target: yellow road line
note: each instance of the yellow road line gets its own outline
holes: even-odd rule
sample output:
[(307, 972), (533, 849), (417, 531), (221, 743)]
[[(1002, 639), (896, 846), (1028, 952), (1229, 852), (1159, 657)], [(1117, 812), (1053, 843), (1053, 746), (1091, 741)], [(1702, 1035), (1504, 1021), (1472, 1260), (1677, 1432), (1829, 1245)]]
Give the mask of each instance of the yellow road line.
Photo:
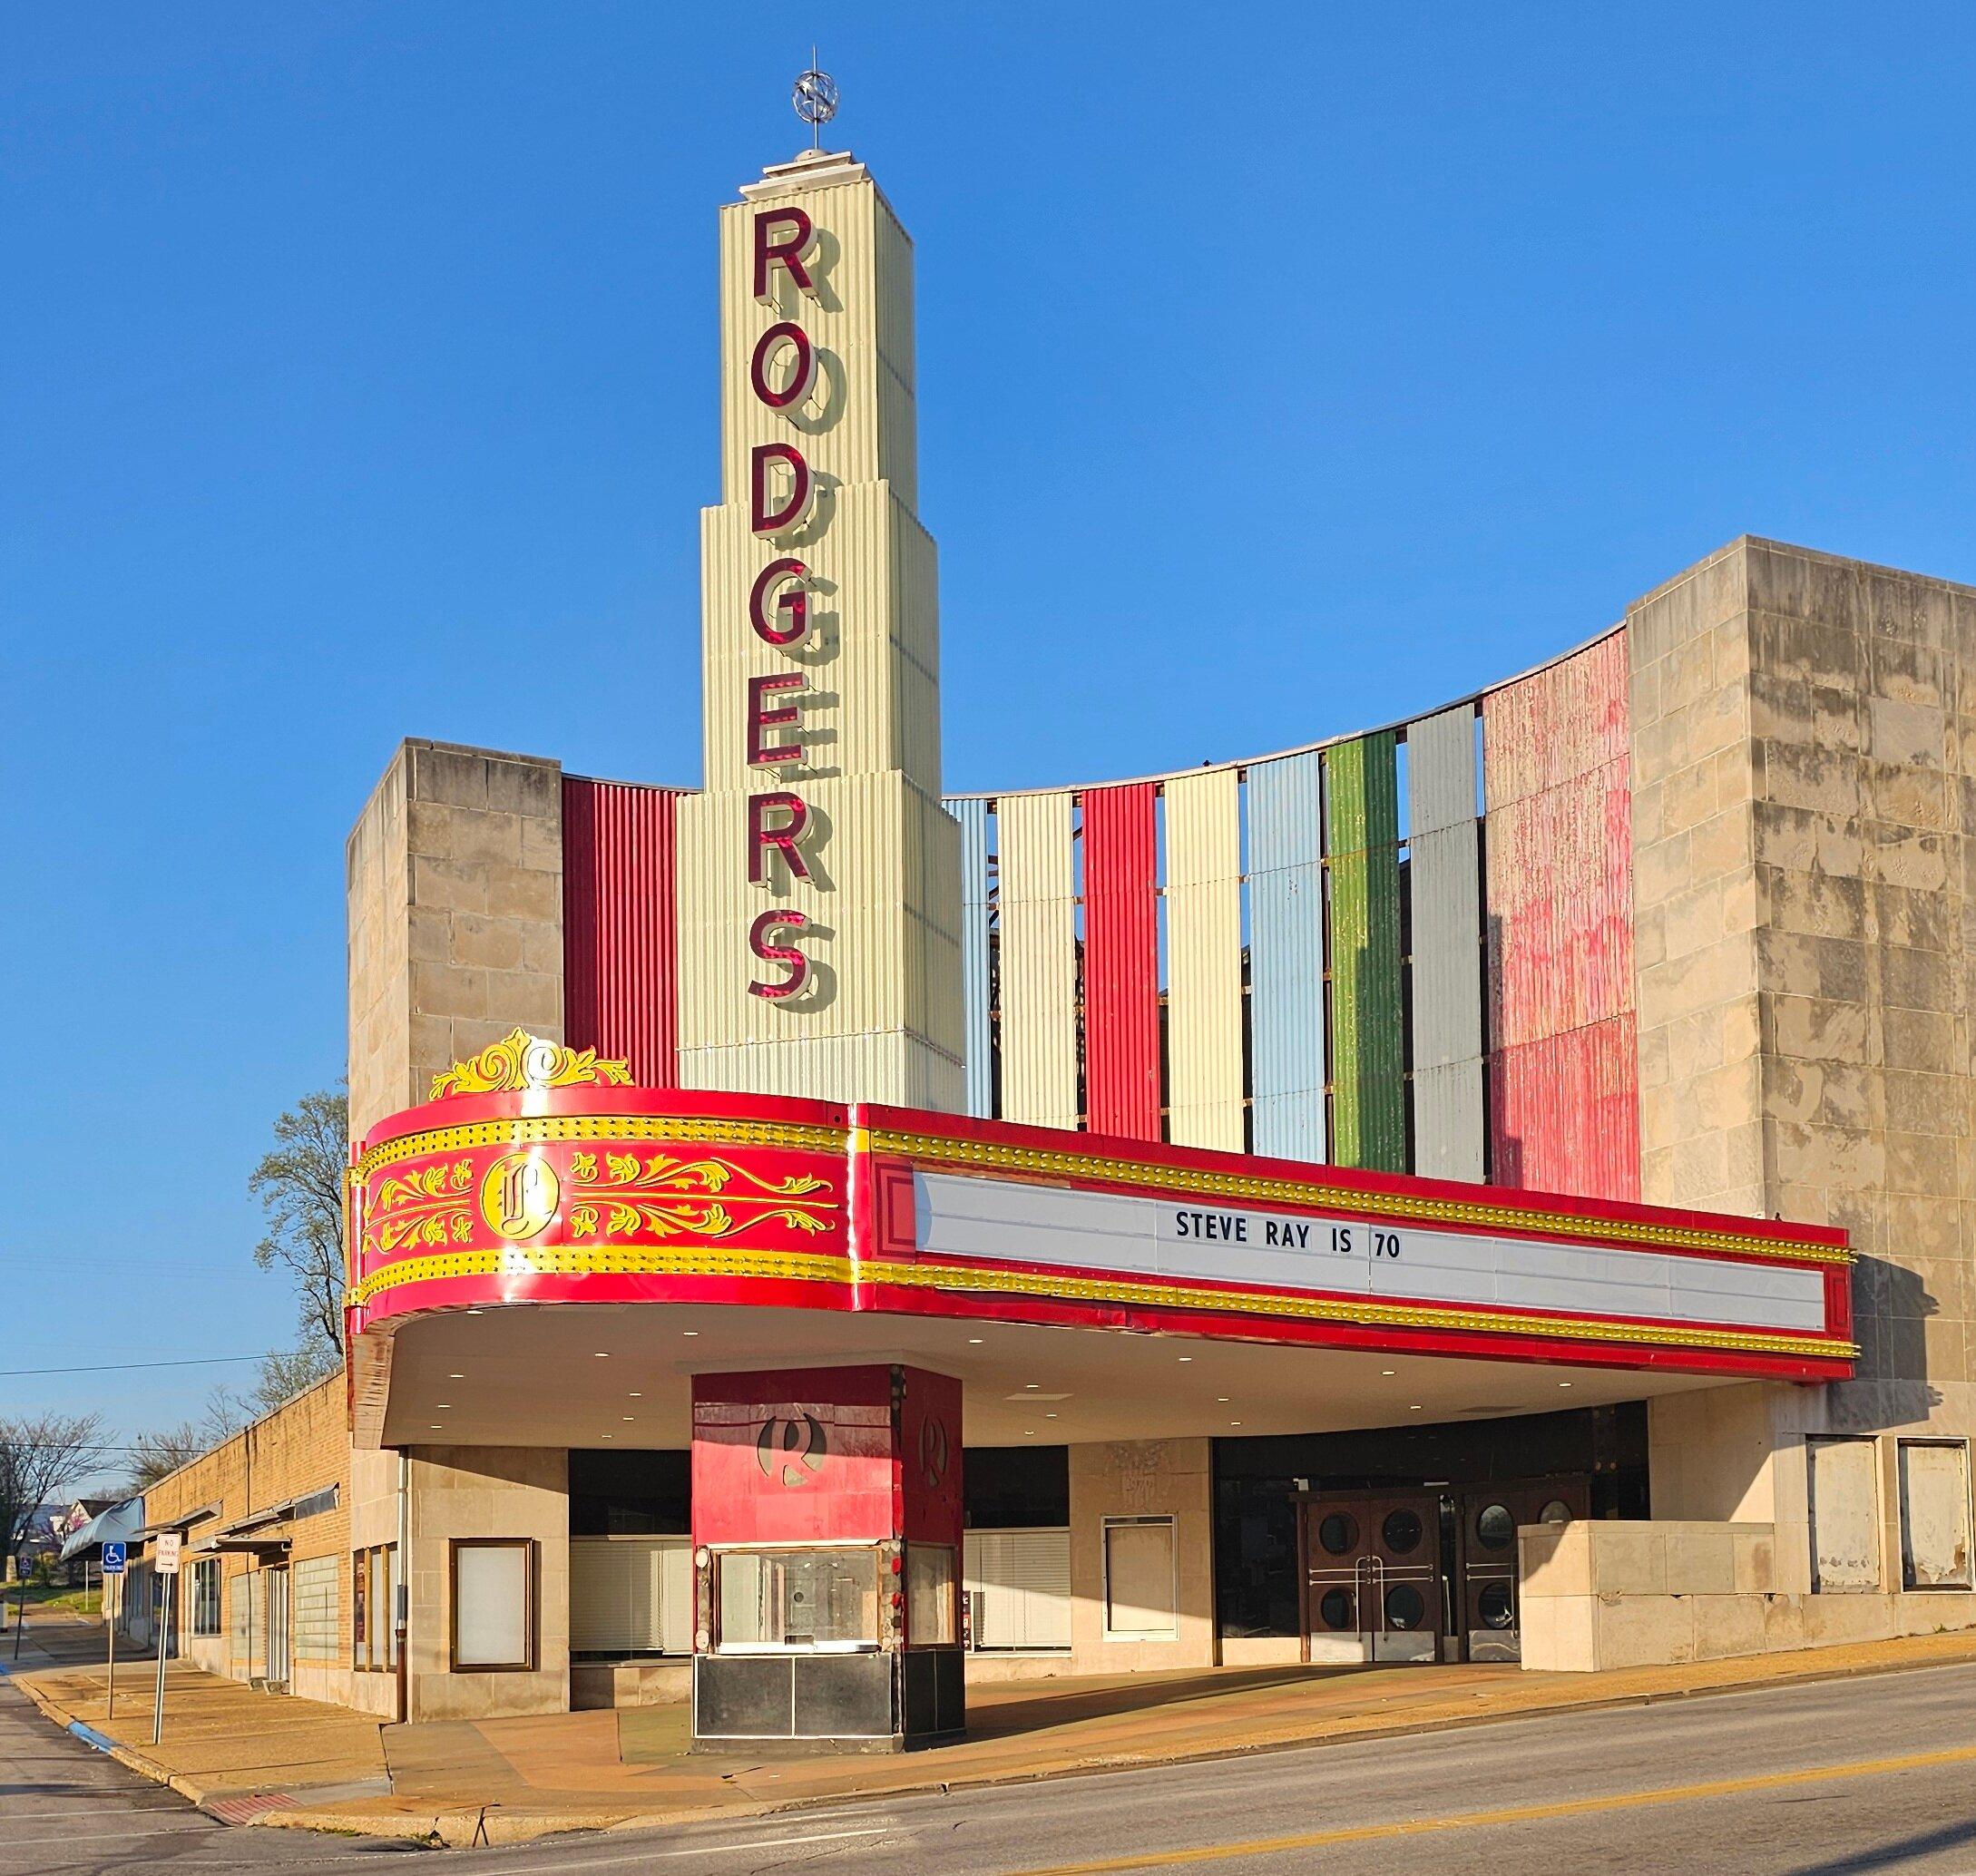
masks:
[(1025, 1869), (1009, 1876), (1108, 1876), (1119, 1872), (1186, 1866), (1348, 1844), (1425, 1835), (1457, 1830), (1543, 1822), (1603, 1813), (1651, 1805), (1676, 1803), (1976, 1762), (1974, 1746), (1582, 1799), (1251, 1840), (1225, 1844)]

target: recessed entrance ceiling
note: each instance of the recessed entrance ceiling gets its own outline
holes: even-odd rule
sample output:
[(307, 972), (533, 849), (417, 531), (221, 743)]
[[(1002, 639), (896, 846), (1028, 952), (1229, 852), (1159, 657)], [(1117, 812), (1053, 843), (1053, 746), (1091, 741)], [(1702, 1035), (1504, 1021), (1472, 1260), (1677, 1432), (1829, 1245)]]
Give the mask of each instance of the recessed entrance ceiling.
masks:
[(752, 1307), (563, 1304), (439, 1313), (406, 1323), (394, 1335), (387, 1406), (375, 1443), (683, 1447), (690, 1442), (690, 1382), (694, 1372), (811, 1367), (896, 1359), (954, 1375), (963, 1383), (966, 1443), (975, 1445), (1298, 1433), (1556, 1411), (1725, 1384), (1708, 1376), (1189, 1340), (1104, 1331)]

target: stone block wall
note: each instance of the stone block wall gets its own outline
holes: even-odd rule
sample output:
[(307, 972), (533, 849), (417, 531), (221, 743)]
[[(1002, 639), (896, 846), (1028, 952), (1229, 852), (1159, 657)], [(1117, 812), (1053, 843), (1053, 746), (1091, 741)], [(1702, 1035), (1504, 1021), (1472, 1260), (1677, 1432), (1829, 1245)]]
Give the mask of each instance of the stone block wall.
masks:
[(432, 1076), (517, 1027), (554, 1041), (563, 1041), (563, 941), (561, 770), (554, 761), (419, 740), (401, 744), (347, 842), (349, 1077), (353, 1138), (385, 1116), (426, 1099)]
[[(1845, 1226), (1859, 1257), (1854, 1295), (1863, 1358), (1854, 1382), (1817, 1390), (1774, 1388), (1653, 1402), (1655, 1510), (1686, 1517), (1759, 1517), (1777, 1524), (1780, 1588), (1809, 1589), (1804, 1437), (1819, 1432), (1969, 1434), (1976, 1426), (1968, 1324), (1976, 1192), (1969, 982), (1976, 937), (1976, 590), (1745, 537), (1629, 609), (1628, 631), (1633, 690), (1635, 885), (1640, 1008), (1643, 1197), (1648, 1200)], [(1898, 1492), (1893, 1441), (1883, 1440), (1883, 1588), (1899, 1588)]]

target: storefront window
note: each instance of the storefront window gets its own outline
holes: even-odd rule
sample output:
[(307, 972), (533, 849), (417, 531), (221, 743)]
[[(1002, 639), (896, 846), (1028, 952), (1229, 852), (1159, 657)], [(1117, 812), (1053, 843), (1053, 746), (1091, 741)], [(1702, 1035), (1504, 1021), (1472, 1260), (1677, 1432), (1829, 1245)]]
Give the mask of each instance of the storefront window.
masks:
[(906, 1596), (907, 1639), (912, 1646), (945, 1645), (956, 1641), (955, 1555), (954, 1547), (915, 1543), (906, 1548)]
[(724, 1651), (853, 1649), (879, 1645), (879, 1556), (876, 1548), (719, 1552), (718, 1559), (719, 1647)]

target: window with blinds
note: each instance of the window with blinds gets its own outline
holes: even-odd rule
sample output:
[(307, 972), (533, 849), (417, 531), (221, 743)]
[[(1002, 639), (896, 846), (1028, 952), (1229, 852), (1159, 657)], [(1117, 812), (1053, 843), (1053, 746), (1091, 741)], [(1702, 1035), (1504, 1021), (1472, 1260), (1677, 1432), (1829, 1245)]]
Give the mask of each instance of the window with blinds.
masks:
[(678, 1536), (588, 1536), (570, 1539), (571, 1646), (574, 1657), (613, 1660), (656, 1655), (689, 1655), (692, 1652), (693, 1591), (690, 1539)]
[(294, 1564), (290, 1572), (292, 1655), (297, 1659), (339, 1659), (341, 1656), (341, 1627), (339, 1613), (339, 1558), (333, 1556), (311, 1558)]
[(1071, 1644), (1070, 1585), (1070, 1533), (1062, 1527), (971, 1530), (965, 1535), (964, 1574), (972, 1646), (978, 1650), (1066, 1651)]

